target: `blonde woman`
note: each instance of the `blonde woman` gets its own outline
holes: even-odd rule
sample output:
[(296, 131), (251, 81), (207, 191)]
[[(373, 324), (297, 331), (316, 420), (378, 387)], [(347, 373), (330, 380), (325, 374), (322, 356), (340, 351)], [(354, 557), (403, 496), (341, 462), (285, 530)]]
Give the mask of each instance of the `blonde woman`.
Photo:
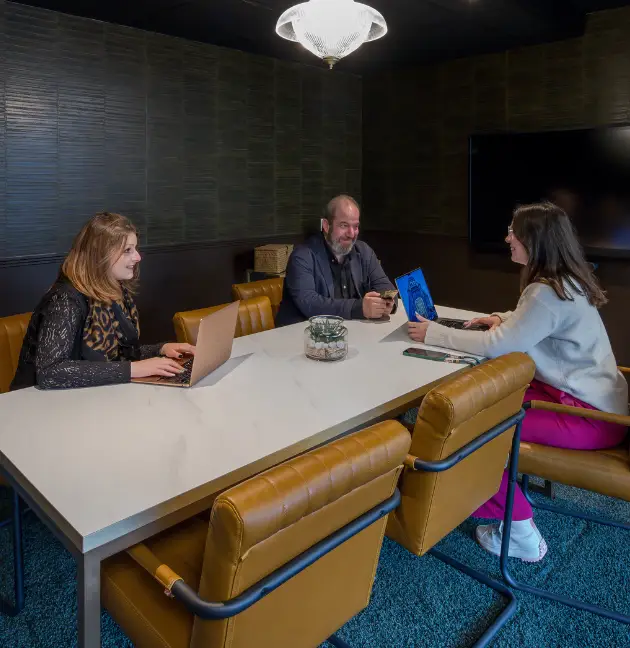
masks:
[(77, 236), (62, 266), (59, 277), (37, 306), (31, 318), (24, 341), (15, 378), (11, 386), (12, 390), (33, 386), (45, 389), (62, 389), (126, 383), (135, 377), (172, 376), (183, 371), (174, 359), (186, 354), (194, 354), (194, 347), (187, 344), (173, 343), (153, 345), (139, 345), (139, 316), (132, 297), (141, 258), (137, 248), (137, 230), (125, 216), (106, 212), (97, 214), (87, 222)]

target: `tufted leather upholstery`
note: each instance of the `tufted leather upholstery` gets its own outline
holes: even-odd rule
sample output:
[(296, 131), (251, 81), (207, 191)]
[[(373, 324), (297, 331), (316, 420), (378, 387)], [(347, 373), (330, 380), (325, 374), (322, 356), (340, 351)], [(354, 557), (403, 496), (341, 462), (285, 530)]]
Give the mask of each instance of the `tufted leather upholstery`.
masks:
[(573, 486), (624, 500), (630, 502), (630, 455), (627, 442), (622, 446), (606, 450), (590, 451), (563, 449), (526, 442), (521, 442), (519, 459), (519, 471), (526, 474), (538, 476), (548, 480)]
[[(522, 441), (519, 458), (519, 470), (524, 473), (541, 477), (545, 479), (589, 490), (605, 495), (630, 501), (630, 437), (622, 445), (616, 448), (593, 451), (576, 450), (556, 448)], [(590, 411), (590, 415), (608, 419), (612, 422), (626, 423), (630, 422), (630, 418)], [(630, 368), (618, 367), (623, 374), (630, 374)], [(550, 403), (540, 404), (549, 409)]]
[[(153, 553), (177, 572), (207, 600), (221, 601), (233, 598), (271, 572), (392, 495), (411, 441), (408, 432), (397, 422), (387, 421), (326, 445), (273, 468), (222, 493), (214, 502), (210, 522), (197, 517), (146, 542)], [(104, 604), (137, 648), (249, 648), (254, 645), (278, 648), (314, 648), (368, 604), (386, 523), (383, 518), (325, 556), (239, 616), (222, 621), (204, 621), (194, 617), (178, 602), (165, 597), (159, 584), (124, 552), (104, 562), (102, 584)]]
[[(535, 373), (535, 365), (526, 354), (513, 353), (492, 360), (459, 374), (436, 387), (426, 395), (420, 407), (412, 439), (411, 454), (424, 460), (435, 461), (443, 459), (518, 411), (522, 407), (523, 396)], [(400, 486), (402, 497), (401, 506), (388, 518), (387, 535), (417, 555), (423, 555), (498, 491), (502, 475), (510, 449), (512, 435), (509, 431), (490, 442), (451, 469), (440, 473), (416, 472), (405, 469)]]
[(27, 313), (0, 318), (0, 393), (7, 392), (15, 374), (24, 337), (31, 317), (31, 313)]
[[(269, 299), (266, 295), (240, 301), (235, 337), (239, 337), (275, 328)], [(204, 317), (230, 304), (221, 305), (195, 310), (176, 313), (173, 320), (177, 341), (195, 344), (200, 320)]]
[(232, 285), (232, 293), (235, 300), (242, 300), (264, 295), (270, 298), (271, 305), (274, 321), (277, 314), (282, 298), (283, 287), (284, 281), (283, 277), (276, 277), (272, 278), (248, 283), (236, 284)]

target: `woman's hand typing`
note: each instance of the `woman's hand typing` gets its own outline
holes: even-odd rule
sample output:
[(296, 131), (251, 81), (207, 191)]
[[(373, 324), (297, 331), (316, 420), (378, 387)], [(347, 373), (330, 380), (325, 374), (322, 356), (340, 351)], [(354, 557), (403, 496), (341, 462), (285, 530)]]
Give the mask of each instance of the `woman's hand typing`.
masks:
[(464, 324), (464, 328), (469, 328), (475, 325), (483, 325), (488, 326), (490, 330), (492, 330), (499, 326), (502, 322), (501, 318), (496, 315), (492, 315), (485, 317), (475, 318), (469, 321)]
[(156, 357), (148, 359), (134, 362), (131, 363), (131, 378), (143, 378), (151, 376), (160, 376), (171, 377), (183, 372), (183, 368), (174, 359), (163, 357)]
[(194, 356), (195, 352), (195, 348), (192, 344), (175, 342), (173, 343), (167, 343), (163, 345), (160, 351), (161, 355), (171, 358), (180, 358), (184, 355), (190, 355)]

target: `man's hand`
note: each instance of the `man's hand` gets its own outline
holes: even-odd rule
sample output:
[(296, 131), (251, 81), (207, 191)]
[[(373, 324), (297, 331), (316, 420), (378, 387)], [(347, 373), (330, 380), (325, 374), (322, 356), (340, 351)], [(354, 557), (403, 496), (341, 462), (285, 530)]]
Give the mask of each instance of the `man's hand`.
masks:
[[(382, 299), (379, 293), (373, 291), (366, 294), (363, 299), (363, 314), (366, 319), (378, 319), (388, 312), (387, 309), (388, 305), (386, 300)], [(393, 306), (393, 300), (391, 300), (390, 313)]]

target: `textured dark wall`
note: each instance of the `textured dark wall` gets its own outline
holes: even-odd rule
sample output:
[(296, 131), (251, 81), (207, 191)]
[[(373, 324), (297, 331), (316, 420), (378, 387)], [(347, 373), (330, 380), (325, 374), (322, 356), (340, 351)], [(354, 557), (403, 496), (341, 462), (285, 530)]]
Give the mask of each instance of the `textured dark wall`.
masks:
[(630, 6), (620, 9), (592, 14), (588, 18), (586, 34), (582, 38), (514, 50), (503, 53), (458, 60), (448, 63), (364, 77), (364, 174), (363, 181), (366, 224), (383, 229), (466, 236), (468, 216), (468, 137), (472, 132), (517, 131), (538, 131), (630, 122)]
[[(142, 341), (148, 343), (174, 339), (172, 318), (175, 312), (215, 305), (232, 301), (231, 284), (246, 281), (246, 270), (253, 267), (254, 255), (253, 246), (272, 242), (283, 243), (298, 243), (301, 235), (289, 235), (266, 238), (224, 241), (213, 243), (154, 247), (144, 255), (141, 265), (139, 288), (136, 299), (140, 313), (141, 335)], [(18, 313), (30, 312), (55, 279), (59, 270), (61, 257), (46, 257), (33, 263), (7, 262), (0, 269), (0, 317)]]
[(119, 211), (131, 217), (141, 230), (141, 243), (148, 246), (288, 235), (301, 232), (306, 224), (316, 222), (323, 202), (343, 190), (361, 196), (361, 78), (280, 61), (36, 9), (0, 0), (0, 259), (65, 252), (82, 223), (97, 210)]
[[(582, 38), (364, 78), (363, 83), (364, 97), (364, 225), (388, 232), (372, 233), (370, 239), (388, 271), (395, 275), (422, 265), (435, 300), (441, 304), (484, 311), (513, 309), (519, 294), (518, 268), (509, 262), (509, 254), (476, 254), (467, 243), (468, 201), (468, 137), (471, 132), (514, 131), (539, 131), (630, 122), (630, 7), (589, 15), (586, 35)], [(621, 259), (601, 261), (597, 273), (611, 301), (601, 310), (618, 362), (630, 363), (630, 338), (628, 334), (628, 305), (630, 301), (630, 262)]]

